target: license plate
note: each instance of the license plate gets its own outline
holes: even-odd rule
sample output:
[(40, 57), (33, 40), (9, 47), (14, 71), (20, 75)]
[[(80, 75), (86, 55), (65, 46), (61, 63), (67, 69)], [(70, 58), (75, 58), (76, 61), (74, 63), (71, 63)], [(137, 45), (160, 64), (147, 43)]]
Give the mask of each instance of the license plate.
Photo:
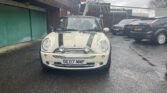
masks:
[(80, 60), (70, 59), (64, 59), (63, 62), (63, 64), (67, 64), (71, 65), (76, 64), (84, 64), (84, 60)]

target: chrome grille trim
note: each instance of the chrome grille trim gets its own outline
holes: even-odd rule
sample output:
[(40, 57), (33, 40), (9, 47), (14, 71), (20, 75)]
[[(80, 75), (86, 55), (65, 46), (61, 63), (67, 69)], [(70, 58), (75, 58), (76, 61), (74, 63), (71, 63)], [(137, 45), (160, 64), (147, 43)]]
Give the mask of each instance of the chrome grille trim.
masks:
[(93, 59), (97, 56), (84, 57), (66, 57), (57, 55), (53, 55), (54, 58), (67, 59)]
[(77, 64), (73, 65), (75, 64), (71, 65), (65, 64), (57, 63), (52, 64), (55, 66), (62, 67), (72, 67), (70, 68), (74, 67), (78, 68), (76, 67), (94, 67), (95, 63), (91, 63), (83, 64)]

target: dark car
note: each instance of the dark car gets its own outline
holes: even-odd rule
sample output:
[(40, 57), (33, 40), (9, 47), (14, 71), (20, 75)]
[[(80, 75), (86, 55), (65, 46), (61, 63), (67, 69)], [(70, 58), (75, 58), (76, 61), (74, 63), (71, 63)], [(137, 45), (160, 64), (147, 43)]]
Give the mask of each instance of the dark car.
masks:
[(125, 24), (124, 31), (124, 35), (125, 35), (129, 37), (130, 37), (130, 31), (132, 31), (134, 27), (135, 26), (141, 24), (145, 23), (143, 24), (148, 23), (153, 22), (151, 21), (157, 19), (155, 18), (144, 18), (136, 21), (134, 21), (132, 22), (126, 25)]
[(138, 19), (125, 19), (121, 21), (117, 24), (112, 27), (112, 33), (115, 35), (120, 34), (124, 34), (124, 33), (125, 27), (124, 29), (125, 25), (126, 25), (132, 22), (140, 20)]
[(128, 25), (129, 29), (131, 29), (130, 33), (130, 37), (134, 38), (137, 42), (142, 40), (144, 39), (148, 39), (152, 41), (157, 42), (155, 43), (162, 45), (160, 44), (165, 44), (167, 40), (167, 17), (159, 17), (155, 18), (151, 18), (139, 21), (134, 22), (133, 25), (129, 26)]

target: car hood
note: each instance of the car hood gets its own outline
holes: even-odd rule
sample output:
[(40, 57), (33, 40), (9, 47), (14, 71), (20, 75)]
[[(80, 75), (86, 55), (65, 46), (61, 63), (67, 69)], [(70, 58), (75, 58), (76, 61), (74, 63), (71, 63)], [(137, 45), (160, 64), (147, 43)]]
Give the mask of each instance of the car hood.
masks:
[(151, 22), (147, 22), (141, 21), (137, 21), (129, 24), (130, 25), (151, 25), (153, 23)]
[(54, 50), (61, 47), (62, 45), (65, 48), (84, 48), (89, 47), (96, 50), (97, 46), (97, 42), (100, 40), (107, 40), (108, 43), (110, 43), (108, 39), (104, 33), (102, 32), (79, 32), (73, 31), (75, 32), (69, 31), (71, 32), (53, 32), (46, 36), (45, 38), (51, 38), (52, 42), (53, 42), (53, 46), (50, 50), (50, 52), (54, 52), (52, 51)]

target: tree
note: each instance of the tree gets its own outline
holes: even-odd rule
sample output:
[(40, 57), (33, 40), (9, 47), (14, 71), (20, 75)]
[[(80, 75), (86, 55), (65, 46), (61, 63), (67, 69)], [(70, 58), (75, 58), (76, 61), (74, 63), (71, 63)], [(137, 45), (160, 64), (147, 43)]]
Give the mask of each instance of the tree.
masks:
[(150, 3), (150, 7), (153, 8), (166, 8), (167, 6), (167, 0), (152, 0)]

